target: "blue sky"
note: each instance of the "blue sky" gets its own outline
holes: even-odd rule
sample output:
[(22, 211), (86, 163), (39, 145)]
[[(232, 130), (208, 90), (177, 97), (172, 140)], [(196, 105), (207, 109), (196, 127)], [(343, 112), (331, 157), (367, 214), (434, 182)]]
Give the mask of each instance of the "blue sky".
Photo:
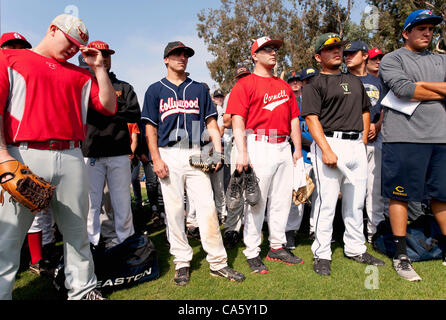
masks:
[[(221, 5), (219, 0), (191, 0), (187, 1), (173, 0), (162, 1), (146, 0), (46, 0), (39, 1), (22, 0), (0, 0), (0, 28), (1, 33), (14, 31), (23, 34), (33, 46), (37, 45), (45, 33), (50, 23), (57, 15), (65, 12), (76, 13), (86, 23), (90, 36), (90, 41), (99, 40), (107, 42), (117, 52), (112, 57), (112, 70), (117, 74), (118, 78), (128, 82), (134, 86), (141, 105), (145, 91), (150, 84), (165, 76), (166, 71), (162, 58), (164, 48), (169, 41), (181, 40), (187, 45), (193, 47), (196, 53), (189, 61), (188, 68), (192, 79), (208, 83), (212, 91), (217, 89), (217, 85), (211, 78), (205, 62), (212, 60), (212, 56), (208, 53), (202, 40), (198, 38), (196, 27), (198, 22), (197, 13), (206, 8), (217, 8)], [(353, 20), (358, 21), (365, 6), (362, 1), (356, 1), (352, 15)], [(77, 64), (77, 56), (69, 61)]]

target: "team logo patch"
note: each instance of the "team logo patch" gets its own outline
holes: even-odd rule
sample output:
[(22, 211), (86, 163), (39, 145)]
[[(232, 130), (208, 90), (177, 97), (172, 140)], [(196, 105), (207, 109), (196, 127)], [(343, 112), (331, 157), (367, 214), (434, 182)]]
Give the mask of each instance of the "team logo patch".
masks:
[(393, 192), (394, 196), (395, 195), (407, 197), (407, 193), (405, 193), (405, 188), (401, 186), (396, 186)]
[(344, 94), (351, 94), (350, 90), (349, 89), (349, 84), (347, 83), (341, 83), (340, 85), (342, 88), (344, 92)]
[(121, 97), (122, 95), (122, 91), (115, 91), (115, 93), (117, 97)]
[(48, 62), (46, 62), (50, 69), (55, 70), (56, 68), (56, 64)]

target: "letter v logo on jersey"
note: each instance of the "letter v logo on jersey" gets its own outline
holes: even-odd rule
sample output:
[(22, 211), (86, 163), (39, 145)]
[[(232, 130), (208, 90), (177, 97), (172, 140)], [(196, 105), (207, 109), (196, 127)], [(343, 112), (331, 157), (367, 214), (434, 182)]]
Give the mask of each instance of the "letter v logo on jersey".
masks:
[(272, 111), (277, 107), (282, 104), (288, 101), (289, 100), (289, 96), (287, 95), (285, 90), (281, 90), (279, 93), (271, 96), (266, 93), (264, 97), (263, 101), (266, 105), (262, 108), (267, 110)]

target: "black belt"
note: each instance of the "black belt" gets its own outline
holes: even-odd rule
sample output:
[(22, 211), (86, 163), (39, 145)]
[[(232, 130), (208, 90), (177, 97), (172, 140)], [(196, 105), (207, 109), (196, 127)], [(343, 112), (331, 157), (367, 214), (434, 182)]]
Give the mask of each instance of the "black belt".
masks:
[[(336, 138), (338, 138), (346, 140), (356, 140), (360, 137), (360, 133), (346, 133), (344, 132), (339, 135), (339, 133), (336, 133)], [(331, 131), (330, 131), (323, 133), (328, 137), (333, 137), (335, 136), (335, 132)]]

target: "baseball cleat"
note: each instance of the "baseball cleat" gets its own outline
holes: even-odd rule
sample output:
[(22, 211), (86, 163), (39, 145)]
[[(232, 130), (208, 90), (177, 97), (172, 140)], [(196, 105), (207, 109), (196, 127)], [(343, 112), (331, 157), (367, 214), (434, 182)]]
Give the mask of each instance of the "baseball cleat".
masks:
[(241, 282), (245, 280), (245, 276), (241, 273), (227, 266), (223, 268), (215, 271), (213, 270), (210, 271), (210, 274), (215, 277), (221, 277), (226, 278), (231, 281), (234, 281)]
[(188, 267), (182, 267), (184, 268), (177, 269), (175, 273), (174, 280), (175, 284), (180, 286), (184, 286), (185, 285), (189, 282), (190, 278), (190, 268)]
[(253, 273), (266, 274), (269, 272), (267, 268), (263, 263), (259, 255), (256, 258), (248, 259), (248, 264)]
[(300, 258), (295, 256), (291, 251), (285, 248), (280, 248), (282, 249), (275, 249), (277, 250), (270, 249), (267, 255), (266, 259), (269, 261), (277, 261), (282, 262), (288, 265), (304, 264), (304, 260)]
[(240, 174), (236, 169), (231, 177), (227, 190), (226, 195), (226, 200), (227, 210), (232, 212), (244, 207), (243, 186), (243, 178), (244, 180), (243, 170)]
[(294, 250), (296, 247), (296, 243), (295, 245), (296, 239), (296, 231), (294, 230), (290, 230), (285, 233), (287, 242), (285, 248), (289, 249), (290, 250)]
[(393, 266), (398, 275), (404, 279), (408, 280), (409, 281), (421, 281), (422, 279), (415, 271), (408, 256), (403, 254), (396, 257), (398, 258), (393, 258)]
[(348, 258), (357, 261), (355, 262), (363, 263), (368, 265), (381, 266), (385, 265), (385, 262), (381, 260), (376, 258), (369, 254), (369, 253), (366, 252), (362, 254), (357, 256), (349, 257)]
[(327, 276), (329, 276), (331, 273), (331, 260), (314, 258), (314, 264), (313, 268), (316, 273), (320, 275)]
[(94, 289), (90, 291), (81, 298), (81, 300), (109, 300), (105, 298), (104, 298), (100, 292), (96, 289)]
[(244, 171), (244, 180), (245, 198), (248, 204), (252, 206), (254, 206), (259, 202), (260, 198), (260, 189), (258, 184), (259, 180), (256, 176), (254, 171), (252, 167), (248, 165), (248, 169)]
[(224, 233), (223, 239), (224, 247), (227, 249), (231, 249), (235, 247), (239, 241), (239, 233), (236, 231), (228, 231)]

